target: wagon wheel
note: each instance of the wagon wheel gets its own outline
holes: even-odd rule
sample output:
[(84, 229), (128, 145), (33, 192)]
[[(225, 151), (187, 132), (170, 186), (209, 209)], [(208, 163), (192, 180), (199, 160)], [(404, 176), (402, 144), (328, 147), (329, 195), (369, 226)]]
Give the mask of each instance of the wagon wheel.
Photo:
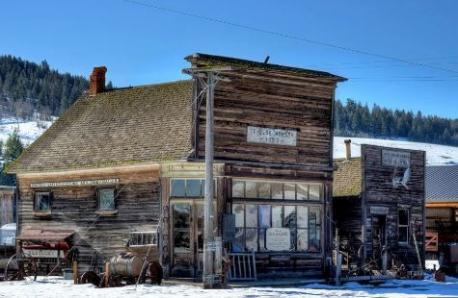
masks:
[(24, 256), (24, 254), (20, 254), (16, 256), (16, 257), (18, 265), (18, 279), (24, 279), (25, 277), (32, 276), (33, 276), (35, 281), (37, 278), (38, 273), (37, 262), (35, 259)]
[(24, 261), (22, 268), (22, 271), (23, 277), (27, 277), (32, 276), (34, 277), (34, 282), (37, 278), (38, 272), (37, 260), (36, 260), (32, 258), (26, 258), (28, 259), (23, 259)]
[(9, 281), (18, 279), (22, 279), (21, 278), (20, 270), (14, 270), (11, 268), (10, 267), (15, 259), (16, 261), (16, 266), (18, 266), (18, 259), (16, 253), (9, 258), (5, 268), (4, 271), (3, 281)]

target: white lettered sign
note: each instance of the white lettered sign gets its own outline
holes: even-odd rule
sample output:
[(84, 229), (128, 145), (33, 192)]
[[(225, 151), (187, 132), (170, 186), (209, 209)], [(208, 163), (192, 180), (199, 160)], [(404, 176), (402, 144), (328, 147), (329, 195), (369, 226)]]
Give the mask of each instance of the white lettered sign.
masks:
[(388, 166), (405, 168), (409, 168), (410, 166), (410, 153), (408, 152), (399, 151), (383, 149), (382, 152), (382, 162), (383, 166)]
[(247, 142), (252, 143), (258, 143), (279, 145), (296, 146), (297, 142), (297, 130), (288, 129), (266, 128), (262, 127), (248, 126), (247, 129)]
[(23, 249), (23, 252), (25, 256), (33, 258), (57, 258), (59, 251), (59, 256), (60, 258), (64, 258), (64, 252), (62, 251), (54, 250), (34, 249)]
[(281, 251), (290, 250), (291, 245), (290, 234), (290, 230), (287, 228), (270, 228), (266, 230), (266, 248), (267, 250), (276, 251)]
[(117, 178), (112, 178), (112, 179), (90, 180), (65, 181), (57, 182), (32, 183), (31, 186), (33, 188), (43, 188), (62, 187), (83, 186), (93, 186), (110, 185), (119, 183), (119, 179)]

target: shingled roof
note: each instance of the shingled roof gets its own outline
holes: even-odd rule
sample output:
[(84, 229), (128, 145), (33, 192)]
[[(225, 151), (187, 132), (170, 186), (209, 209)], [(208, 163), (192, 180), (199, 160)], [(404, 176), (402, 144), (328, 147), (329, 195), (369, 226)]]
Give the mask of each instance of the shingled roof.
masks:
[(80, 99), (71, 107), (9, 167), (8, 173), (40, 172), (103, 167), (156, 161), (173, 160), (183, 160), (189, 156), (191, 149), (192, 109), (192, 81), (179, 81), (175, 82), (121, 89), (100, 93), (92, 97), (88, 95)]
[(450, 202), (458, 202), (458, 165), (454, 165), (452, 166), (430, 166), (426, 167), (425, 195), (427, 202), (432, 203), (441, 202), (439, 203)]
[(347, 197), (358, 196), (361, 194), (362, 180), (362, 171), (361, 158), (357, 158), (345, 159), (339, 159), (334, 161), (333, 193), (333, 197)]

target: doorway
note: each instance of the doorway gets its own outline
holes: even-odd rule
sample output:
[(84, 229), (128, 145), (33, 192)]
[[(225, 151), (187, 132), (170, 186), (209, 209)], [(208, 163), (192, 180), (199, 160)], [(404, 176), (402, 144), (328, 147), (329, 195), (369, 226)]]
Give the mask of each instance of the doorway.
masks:
[[(171, 275), (175, 277), (179, 277), (198, 278), (202, 276), (203, 260), (203, 252), (204, 208), (203, 200), (177, 200), (171, 202), (171, 236), (172, 262)], [(216, 219), (213, 226), (216, 227)]]
[(382, 263), (382, 256), (383, 250), (386, 244), (386, 215), (373, 215), (372, 218), (372, 258), (381, 269)]

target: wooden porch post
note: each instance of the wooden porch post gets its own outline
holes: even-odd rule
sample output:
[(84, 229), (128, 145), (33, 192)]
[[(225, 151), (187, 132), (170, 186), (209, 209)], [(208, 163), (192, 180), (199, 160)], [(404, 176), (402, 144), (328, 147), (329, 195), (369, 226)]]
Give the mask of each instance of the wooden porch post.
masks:
[(213, 223), (213, 204), (214, 190), (213, 167), (214, 152), (213, 115), (214, 94), (215, 80), (214, 74), (211, 72), (207, 72), (207, 85), (206, 108), (206, 122), (205, 145), (205, 188), (204, 211), (204, 244), (203, 275), (203, 282), (204, 288), (213, 288), (215, 276), (214, 273), (214, 265), (213, 252), (214, 246)]

